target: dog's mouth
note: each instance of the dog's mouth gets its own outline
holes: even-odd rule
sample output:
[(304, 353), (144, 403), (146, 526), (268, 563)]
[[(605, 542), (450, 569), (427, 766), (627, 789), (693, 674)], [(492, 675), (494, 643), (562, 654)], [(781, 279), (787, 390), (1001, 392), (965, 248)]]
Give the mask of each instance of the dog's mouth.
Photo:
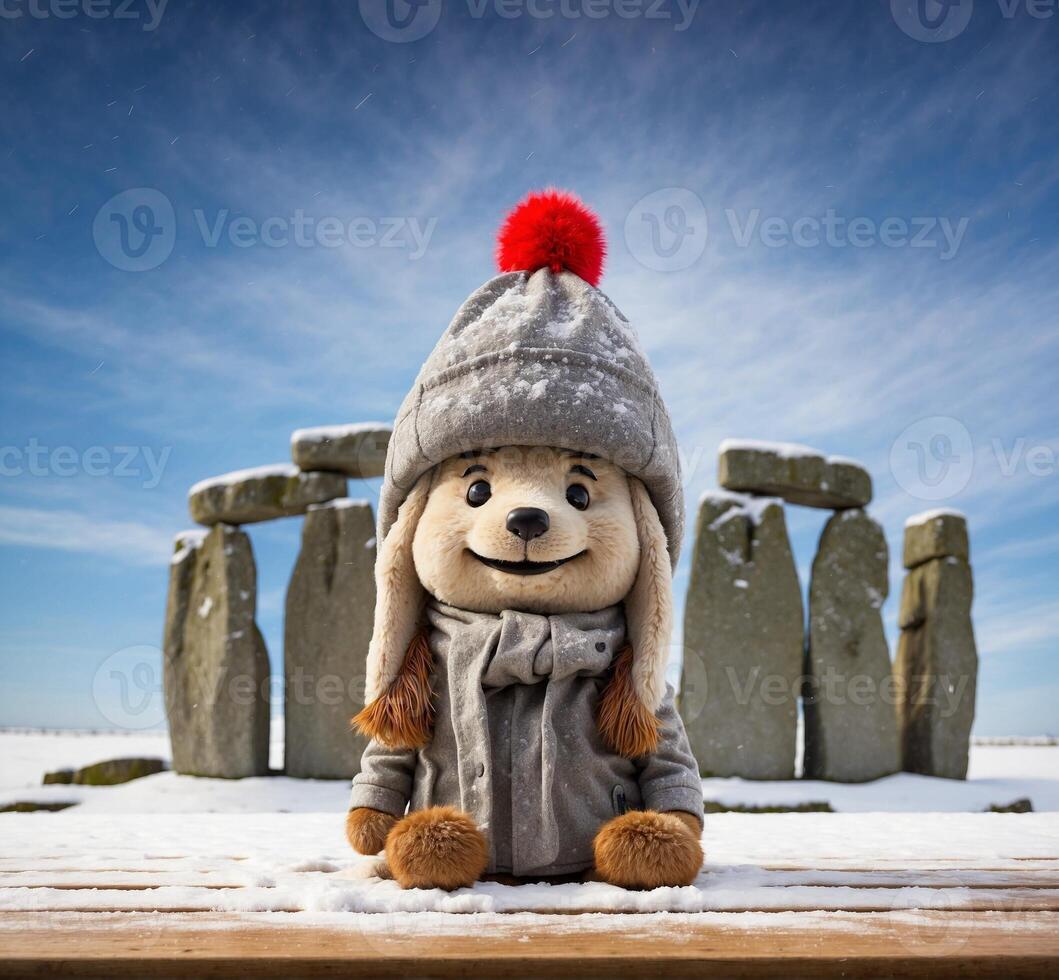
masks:
[(489, 567), (506, 573), (520, 575), (534, 575), (543, 574), (554, 570), (584, 555), (586, 550), (565, 558), (550, 561), (538, 562), (528, 560), (516, 561), (488, 558), (478, 554), (472, 550), (467, 550), (480, 562)]

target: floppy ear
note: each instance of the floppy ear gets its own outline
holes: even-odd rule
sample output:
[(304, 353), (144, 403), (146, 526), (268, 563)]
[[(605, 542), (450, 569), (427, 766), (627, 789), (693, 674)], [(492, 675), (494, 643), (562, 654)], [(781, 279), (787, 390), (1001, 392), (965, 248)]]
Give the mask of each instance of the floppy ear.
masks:
[(426, 595), (415, 569), (412, 546), (417, 526), (424, 510), (432, 482), (432, 472), (421, 476), (399, 509), (397, 519), (383, 541), (375, 564), (376, 600), (373, 631), (366, 664), (366, 706), (353, 720), (353, 724), (364, 734), (392, 748), (416, 748), (429, 739), (433, 719), (429, 683), (432, 661), (422, 621)]
[(672, 582), (666, 535), (648, 492), (640, 480), (630, 476), (629, 484), (640, 549), (640, 560), (635, 582), (624, 602), (629, 645), (616, 661), (614, 675), (601, 698), (599, 726), (606, 741), (621, 754), (634, 759), (657, 749), (659, 726), (655, 713), (663, 701), (672, 622)]
[(627, 628), (634, 654), (632, 672), (633, 687), (640, 701), (653, 712), (661, 706), (665, 693), (665, 675), (670, 645), (673, 614), (672, 607), (672, 573), (665, 532), (647, 490), (639, 479), (630, 476), (629, 480), (640, 548), (640, 561), (637, 576), (632, 589), (625, 601)]

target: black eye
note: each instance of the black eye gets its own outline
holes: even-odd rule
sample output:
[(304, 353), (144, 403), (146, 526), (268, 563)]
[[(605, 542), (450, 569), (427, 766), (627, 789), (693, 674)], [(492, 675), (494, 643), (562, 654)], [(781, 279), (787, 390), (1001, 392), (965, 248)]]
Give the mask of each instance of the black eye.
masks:
[(575, 508), (582, 511), (588, 508), (590, 501), (590, 496), (586, 487), (581, 484), (573, 484), (566, 490), (566, 499)]
[(469, 505), (473, 507), (477, 507), (481, 506), (489, 500), (491, 496), (491, 486), (487, 481), (479, 480), (471, 484), (467, 492), (466, 498)]

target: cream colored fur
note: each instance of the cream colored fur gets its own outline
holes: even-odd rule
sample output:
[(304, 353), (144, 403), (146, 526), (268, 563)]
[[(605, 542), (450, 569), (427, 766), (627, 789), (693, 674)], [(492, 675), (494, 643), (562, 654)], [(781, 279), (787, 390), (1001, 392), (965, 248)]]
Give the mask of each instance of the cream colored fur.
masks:
[(632, 674), (633, 687), (641, 702), (654, 713), (660, 706), (665, 694), (665, 678), (672, 624), (672, 596), (671, 567), (664, 530), (646, 489), (639, 479), (629, 477), (629, 481), (640, 549), (639, 567), (633, 587), (625, 599), (627, 628), (634, 655)]
[[(413, 555), (419, 579), (428, 592), (446, 604), (473, 612), (496, 613), (510, 609), (547, 614), (598, 610), (621, 601), (631, 588), (639, 562), (639, 548), (628, 481), (623, 471), (604, 460), (575, 457), (550, 448), (508, 447), (478, 457), (449, 459), (440, 466), (414, 538)], [(506, 529), (507, 513), (518, 507), (539, 507), (548, 513), (551, 527), (545, 534), (526, 543)], [(495, 570), (481, 563), (474, 554), (493, 559), (547, 561), (566, 558), (584, 552), (579, 557), (545, 574), (526, 576)], [(469, 486), (480, 479), (489, 482), (493, 496), (481, 507), (469, 507), (466, 497)], [(567, 487), (578, 482), (588, 489), (591, 500), (588, 510), (578, 511), (566, 499)], [(597, 480), (572, 471), (579, 464), (590, 468)], [(463, 476), (472, 465), (486, 468)]]
[[(563, 450), (535, 447), (506, 447), (496, 451), (446, 460), (418, 481), (381, 548), (376, 572), (377, 594), (375, 629), (368, 658), (368, 702), (387, 690), (403, 664), (405, 651), (421, 621), (426, 594), (464, 610), (488, 613), (515, 610), (547, 614), (594, 611), (624, 601), (630, 642), (634, 650), (633, 685), (637, 697), (652, 713), (661, 705), (672, 615), (671, 570), (662, 525), (642, 483), (605, 459), (579, 457)], [(550, 530), (526, 543), (506, 529), (507, 514), (516, 507), (539, 507), (549, 514)], [(525, 576), (492, 569), (474, 555), (509, 561), (550, 561), (579, 556), (544, 574)], [(477, 480), (487, 480), (493, 493), (485, 504), (474, 508), (467, 503), (467, 489)], [(587, 510), (577, 510), (566, 500), (567, 487), (578, 482), (588, 489), (591, 501)], [(573, 470), (578, 464), (590, 468), (596, 480)], [(467, 472), (473, 465), (485, 471)]]
[(431, 473), (426, 473), (420, 478), (400, 508), (397, 519), (382, 543), (376, 562), (376, 600), (373, 631), (367, 659), (366, 700), (368, 704), (387, 690), (400, 671), (409, 645), (421, 621), (426, 594), (417, 575), (412, 556), (412, 542), (430, 491)]

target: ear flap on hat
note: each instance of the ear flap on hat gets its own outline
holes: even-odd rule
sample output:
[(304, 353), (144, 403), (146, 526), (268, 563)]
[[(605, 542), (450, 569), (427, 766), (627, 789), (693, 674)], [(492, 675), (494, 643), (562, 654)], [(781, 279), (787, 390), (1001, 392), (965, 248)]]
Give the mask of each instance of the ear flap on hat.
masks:
[(352, 721), (363, 734), (393, 748), (416, 748), (428, 742), (433, 724), (433, 710), (429, 683), (432, 664), (422, 620), (426, 595), (415, 569), (412, 547), (417, 526), (424, 510), (432, 481), (432, 473), (421, 476), (399, 509), (396, 521), (382, 542), (375, 567), (376, 599), (373, 631), (366, 664), (366, 706)]
[(656, 510), (643, 483), (635, 477), (628, 477), (640, 548), (639, 568), (634, 584), (624, 603), (629, 644), (616, 661), (614, 674), (600, 700), (599, 728), (608, 744), (620, 754), (632, 758), (648, 754), (657, 748), (660, 727), (655, 713), (661, 705), (665, 692), (665, 678), (672, 623), (672, 582), (666, 535)]

